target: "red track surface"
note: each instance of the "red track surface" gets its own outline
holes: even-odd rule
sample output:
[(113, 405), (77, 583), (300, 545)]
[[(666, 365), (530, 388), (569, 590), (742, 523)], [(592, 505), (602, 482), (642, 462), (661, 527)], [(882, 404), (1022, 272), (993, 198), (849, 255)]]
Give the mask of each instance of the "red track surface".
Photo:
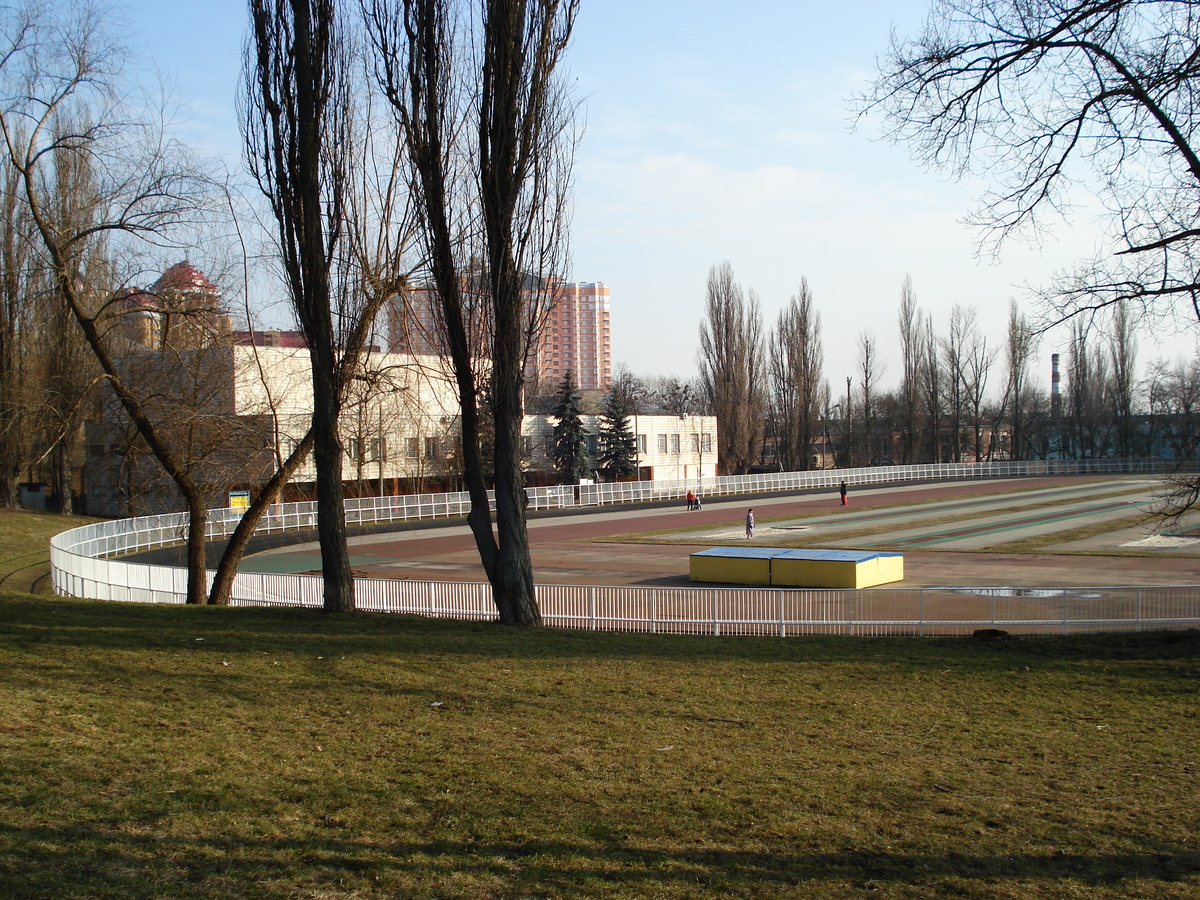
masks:
[[(674, 530), (699, 525), (740, 529), (747, 506), (755, 506), (760, 521), (822, 511), (836, 514), (841, 508), (836, 490), (825, 494), (805, 494), (790, 498), (753, 497), (731, 502), (718, 497), (701, 511), (687, 512), (682, 499), (677, 508), (633, 509), (626, 516), (614, 511), (603, 518), (570, 515), (531, 519), (529, 534), (536, 578), (539, 583), (687, 585), (688, 556), (697, 546), (600, 542), (614, 535)], [(890, 587), (933, 585), (1103, 586), (1200, 583), (1200, 561), (1195, 558), (1016, 554), (906, 551), (905, 557), (906, 580)], [(356, 575), (446, 581), (485, 581), (471, 535), (407, 532), (393, 540), (376, 539), (352, 547)], [(962, 497), (978, 497), (1015, 490), (1079, 484), (1079, 478), (1038, 478), (1013, 481), (968, 481), (898, 488), (881, 485), (852, 489), (849, 511)]]

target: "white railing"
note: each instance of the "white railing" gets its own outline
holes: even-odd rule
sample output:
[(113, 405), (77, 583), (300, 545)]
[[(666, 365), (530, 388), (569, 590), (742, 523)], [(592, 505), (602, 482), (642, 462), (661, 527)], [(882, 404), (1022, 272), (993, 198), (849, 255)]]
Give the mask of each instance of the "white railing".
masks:
[[(1200, 627), (1200, 586), (1018, 589), (1001, 598), (986, 588), (827, 590), (623, 587), (539, 585), (535, 590), (544, 621), (551, 626), (607, 631), (683, 634), (789, 636), (813, 634), (886, 635), (962, 635), (989, 628), (1016, 634), (1128, 631)], [(488, 584), (355, 578), (356, 607), (361, 610), (484, 621), (497, 618)], [(184, 603), (187, 573), (182, 569), (77, 557), (81, 564), (72, 574), (56, 568), (55, 589), (62, 594), (128, 602)], [(319, 576), (239, 573), (232, 588), (234, 606), (321, 607), (323, 582)]]
[[(979, 628), (998, 628), (1015, 633), (1130, 630), (1200, 626), (1200, 587), (1013, 589), (1010, 597), (995, 589), (951, 589), (847, 591), (760, 589), (605, 587), (539, 585), (536, 593), (544, 620), (551, 625), (602, 630), (717, 634), (963, 634)], [(186, 570), (123, 561), (116, 557), (185, 540), (187, 514), (176, 513), (97, 523), (61, 533), (50, 540), (53, 589), (61, 595), (122, 601), (180, 603), (186, 601)], [(699, 484), (703, 496), (830, 487), (845, 479), (848, 484), (875, 484), (894, 481), (1063, 474), (1160, 474), (1155, 460), (1092, 460), (892, 467), (708, 478)], [(402, 581), (355, 578), (358, 609), (481, 620), (497, 618), (488, 584)], [(642, 482), (530, 489), (530, 508), (553, 508), (681, 497), (698, 483), (694, 481)], [(470, 505), (464, 493), (359, 499), (347, 502), (347, 522), (354, 524), (465, 515)], [(319, 576), (238, 573), (231, 594), (235, 605), (321, 606), (323, 585)], [(260, 532), (314, 527), (315, 503), (278, 504), (264, 517)], [(208, 527), (210, 539), (231, 534), (241, 511), (212, 510)]]
[[(1180, 470), (1180, 460), (1144, 459), (1092, 459), (1088, 460), (1036, 460), (977, 463), (947, 463), (770, 473), (735, 476), (724, 476), (648, 482), (618, 482), (579, 486), (579, 505), (587, 506), (652, 500), (681, 499), (691, 488), (703, 497), (835, 488), (844, 480), (850, 486), (912, 481), (1098, 474), (1170, 474)], [(1199, 460), (1188, 460), (1186, 471), (1194, 471)], [(536, 490), (563, 490), (562, 487)]]

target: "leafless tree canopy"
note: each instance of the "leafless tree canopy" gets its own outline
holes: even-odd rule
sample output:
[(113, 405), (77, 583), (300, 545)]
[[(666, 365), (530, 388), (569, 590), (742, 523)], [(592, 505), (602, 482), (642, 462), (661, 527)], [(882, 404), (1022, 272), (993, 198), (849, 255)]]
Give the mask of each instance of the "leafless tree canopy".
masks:
[(871, 332), (864, 330), (859, 337), (857, 362), (860, 399), (859, 408), (862, 422), (863, 452), (860, 464), (873, 465), (879, 464), (884, 456), (884, 441), (880, 432), (880, 397), (879, 384), (887, 366), (879, 353), (877, 340)]
[(820, 417), (826, 400), (823, 379), (823, 353), (820, 334), (820, 315), (815, 309), (813, 296), (806, 279), (802, 279), (799, 291), (780, 314), (768, 340), (770, 403), (770, 422), (775, 442), (775, 458), (787, 470), (807, 469), (811, 466), (812, 446), (821, 429)]
[(1180, 299), (1200, 316), (1200, 253), (1200, 153), (1196, 141), (1200, 101), (1200, 21), (1192, 0), (1083, 0), (1079, 2), (1044, 2), (1040, 0), (937, 0), (921, 35), (894, 42), (872, 94), (863, 100), (862, 111), (883, 110), (892, 137), (909, 145), (922, 161), (960, 173), (977, 171), (994, 180), (995, 189), (985, 198), (975, 217), (991, 237), (1002, 239), (1014, 233), (1035, 233), (1045, 218), (1068, 209), (1072, 189), (1083, 187), (1096, 195), (1110, 214), (1111, 254), (1087, 261), (1044, 291), (1052, 320), (1130, 300), (1149, 308), (1175, 309)]
[[(128, 263), (153, 246), (171, 245), (177, 233), (205, 208), (210, 182), (198, 175), (187, 154), (164, 136), (161, 110), (141, 104), (119, 76), (129, 56), (106, 26), (106, 9), (87, 3), (21, 4), (0, 10), (0, 77), (3, 83), (0, 129), (8, 206), (6, 224), (18, 230), (17, 239), (31, 256), (32, 269), (42, 272), (47, 322), (64, 338), (64, 349), (73, 344), (65, 328), (67, 317), (77, 326), (106, 381), (142, 440), (185, 498), (190, 518), (188, 540), (188, 602), (203, 602), (206, 591), (204, 548), (206, 496), (191, 474), (189, 461), (155, 422), (144, 397), (119, 368), (108, 335), (114, 301), (120, 298), (121, 276), (114, 261)], [(74, 373), (60, 368), (50, 378), (60, 389), (68, 388)]]
[(766, 401), (766, 370), (762, 333), (762, 319), (757, 297), (752, 291), (748, 299), (735, 279), (729, 262), (710, 268), (706, 291), (706, 317), (700, 328), (699, 370), (707, 400), (718, 423), (721, 472), (725, 474), (744, 473), (758, 458), (762, 443)]
[(1037, 346), (1037, 339), (1025, 318), (1018, 310), (1014, 301), (1011, 305), (1004, 352), (1006, 373), (1005, 389), (997, 417), (997, 424), (993, 431), (999, 431), (1002, 422), (1007, 420), (1011, 429), (1010, 444), (1013, 458), (1026, 458), (1031, 452), (1027, 436), (1035, 401), (1034, 392), (1031, 387), (1029, 367)]

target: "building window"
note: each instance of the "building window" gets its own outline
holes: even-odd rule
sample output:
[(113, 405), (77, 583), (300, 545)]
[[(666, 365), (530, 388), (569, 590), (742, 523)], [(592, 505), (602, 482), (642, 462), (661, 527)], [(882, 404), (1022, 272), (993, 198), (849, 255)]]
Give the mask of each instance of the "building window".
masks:
[(637, 453), (641, 455), (645, 455), (647, 451), (647, 436), (643, 434), (636, 435), (636, 443)]
[(439, 442), (437, 437), (427, 436), (425, 439), (425, 456), (429, 459), (436, 459), (440, 458), (440, 451)]
[(671, 440), (671, 452), (677, 454), (681, 452), (681, 439), (680, 434), (676, 433), (670, 436)]
[(712, 452), (712, 433), (705, 433), (701, 435), (701, 449), (705, 452)]
[(415, 459), (419, 457), (420, 447), (420, 439), (416, 437), (411, 437), (406, 439), (406, 454), (408, 458)]
[(658, 450), (660, 454), (666, 454), (668, 447), (668, 439), (666, 434), (660, 434), (658, 437)]

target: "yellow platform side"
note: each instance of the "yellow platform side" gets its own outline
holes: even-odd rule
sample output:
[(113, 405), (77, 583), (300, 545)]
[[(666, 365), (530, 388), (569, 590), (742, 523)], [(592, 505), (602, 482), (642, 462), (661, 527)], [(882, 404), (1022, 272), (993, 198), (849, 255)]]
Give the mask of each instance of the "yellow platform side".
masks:
[(777, 559), (773, 561), (772, 584), (776, 586), (853, 589), (861, 586), (863, 564), (850, 561), (838, 561), (807, 559)]
[(859, 561), (854, 560), (775, 558), (772, 562), (772, 584), (776, 586), (844, 589), (858, 589), (903, 580), (903, 556), (897, 555), (877, 556)]
[(899, 554), (889, 554), (877, 558), (877, 570), (876, 579), (872, 584), (883, 584), (904, 580), (904, 565), (903, 556)]
[(772, 560), (765, 558), (739, 558), (719, 556), (705, 556), (691, 555), (690, 560), (690, 572), (689, 576), (691, 581), (760, 585), (770, 585)]

